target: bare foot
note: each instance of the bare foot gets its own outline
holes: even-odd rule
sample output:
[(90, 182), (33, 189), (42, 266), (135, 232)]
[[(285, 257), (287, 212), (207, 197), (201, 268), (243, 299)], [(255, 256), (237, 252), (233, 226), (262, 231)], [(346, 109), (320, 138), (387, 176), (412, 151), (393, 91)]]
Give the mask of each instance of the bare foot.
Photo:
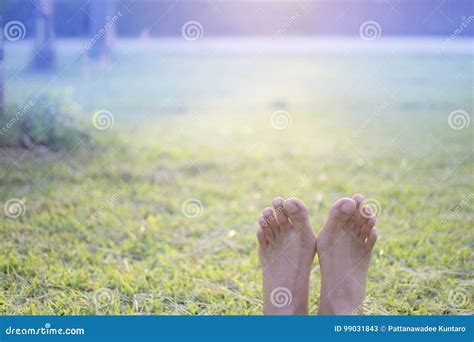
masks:
[(321, 272), (321, 286), (320, 303), (318, 315), (350, 315), (363, 314), (363, 303), (365, 296), (366, 282), (372, 249), (377, 239), (377, 233), (374, 227), (376, 220), (369, 207), (360, 207), (364, 197), (356, 194), (353, 199), (343, 198), (337, 201), (330, 210), (329, 217), (318, 237), (317, 248)]
[(316, 238), (309, 219), (309, 211), (301, 200), (294, 198), (285, 201), (281, 198), (274, 198), (273, 203), (274, 208), (265, 208), (259, 220), (259, 227), (257, 231), (257, 236), (259, 244), (259, 255), (263, 273), (264, 311), (265, 315), (304, 315), (308, 314), (309, 281), (312, 263), (316, 252)]

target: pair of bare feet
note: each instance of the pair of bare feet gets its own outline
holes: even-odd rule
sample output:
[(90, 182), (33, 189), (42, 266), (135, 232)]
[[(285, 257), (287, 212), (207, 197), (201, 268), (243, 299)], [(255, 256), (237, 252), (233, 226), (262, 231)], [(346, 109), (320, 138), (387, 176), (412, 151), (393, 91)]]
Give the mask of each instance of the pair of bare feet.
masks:
[(259, 244), (259, 255), (263, 273), (264, 315), (308, 315), (309, 282), (313, 260), (318, 253), (321, 275), (321, 288), (318, 315), (345, 315), (362, 314), (366, 283), (372, 249), (377, 239), (377, 233), (374, 227), (376, 220), (369, 207), (363, 205), (364, 197), (356, 194), (353, 198), (342, 198), (331, 207), (328, 218), (317, 238), (310, 222), (308, 209), (302, 201), (296, 198), (285, 199), (278, 197), (273, 200), (273, 208), (265, 208), (259, 220), (259, 227), (257, 231), (257, 237)]

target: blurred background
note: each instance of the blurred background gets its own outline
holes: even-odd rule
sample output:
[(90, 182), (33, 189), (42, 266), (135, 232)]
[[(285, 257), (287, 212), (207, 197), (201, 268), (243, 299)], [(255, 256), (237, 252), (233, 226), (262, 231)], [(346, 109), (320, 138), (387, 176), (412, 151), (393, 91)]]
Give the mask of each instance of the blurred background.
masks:
[[(315, 228), (318, 232), (331, 204), (340, 197), (362, 192), (378, 216), (380, 237), (371, 266), (366, 309), (367, 314), (472, 314), (473, 216), (473, 60), (474, 8), (471, 0), (435, 0), (237, 1), (217, 0), (2, 0), (0, 11), (0, 195), (1, 206), (0, 313), (6, 314), (260, 314), (262, 310), (259, 268), (254, 234), (260, 212), (277, 196), (302, 198), (310, 208)], [(311, 305), (313, 312), (318, 306), (319, 267), (314, 263)]]

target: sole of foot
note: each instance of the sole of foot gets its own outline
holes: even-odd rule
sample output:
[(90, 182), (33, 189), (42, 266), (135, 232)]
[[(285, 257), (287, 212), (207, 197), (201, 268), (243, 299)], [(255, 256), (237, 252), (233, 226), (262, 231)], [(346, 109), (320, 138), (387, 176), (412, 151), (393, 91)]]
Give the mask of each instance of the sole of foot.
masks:
[(321, 290), (318, 314), (323, 315), (358, 315), (363, 314), (363, 309), (368, 271), (373, 247), (377, 239), (377, 232), (375, 227), (376, 217), (368, 206), (363, 206), (364, 196), (356, 195), (352, 198), (343, 198), (334, 203), (330, 210), (329, 216), (318, 237), (317, 248), (321, 274)]
[(310, 222), (308, 209), (302, 201), (296, 198), (285, 199), (278, 197), (273, 200), (273, 208), (268, 207), (264, 209), (262, 215), (259, 219), (259, 226), (257, 230), (257, 237), (259, 245), (259, 255), (263, 276), (264, 308), (264, 315), (308, 315), (309, 281), (312, 265), (316, 250), (316, 237)]

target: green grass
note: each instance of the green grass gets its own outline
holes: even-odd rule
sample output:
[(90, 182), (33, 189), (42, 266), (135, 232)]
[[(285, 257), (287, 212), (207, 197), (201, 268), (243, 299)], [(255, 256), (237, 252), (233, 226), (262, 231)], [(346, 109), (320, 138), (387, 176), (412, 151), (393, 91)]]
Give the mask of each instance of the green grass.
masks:
[[(0, 149), (0, 200), (4, 203), (11, 198), (25, 198), (25, 214), (17, 219), (1, 218), (0, 305), (1, 314), (262, 314), (261, 278), (256, 250), (255, 229), (259, 212), (277, 196), (302, 198), (310, 208), (315, 230), (319, 229), (333, 200), (360, 192), (380, 202), (382, 209), (378, 223), (380, 236), (374, 252), (369, 277), (366, 310), (368, 314), (472, 314), (473, 231), (472, 126), (456, 131), (448, 126), (448, 113), (461, 108), (472, 114), (472, 79), (470, 54), (443, 56), (428, 53), (358, 54), (264, 55), (184, 52), (168, 54), (157, 51), (136, 51), (120, 45), (114, 65), (106, 71), (93, 66), (88, 76), (82, 73), (80, 59), (53, 81), (51, 76), (20, 71), (30, 55), (24, 45), (7, 46), (7, 96), (20, 102), (29, 93), (69, 88), (74, 99), (83, 106), (85, 118), (90, 119), (92, 111), (106, 109), (115, 114), (115, 127), (128, 146), (97, 153), (81, 145), (70, 154), (56, 154), (41, 158)], [(291, 112), (292, 126), (276, 131), (269, 120), (273, 112), (282, 109)], [(311, 284), (311, 312), (317, 311), (320, 273), (315, 260)], [(183, 202), (194, 197), (203, 204), (202, 214), (190, 219), (182, 211)], [(60, 46), (59, 69), (63, 70), (78, 52)]]

